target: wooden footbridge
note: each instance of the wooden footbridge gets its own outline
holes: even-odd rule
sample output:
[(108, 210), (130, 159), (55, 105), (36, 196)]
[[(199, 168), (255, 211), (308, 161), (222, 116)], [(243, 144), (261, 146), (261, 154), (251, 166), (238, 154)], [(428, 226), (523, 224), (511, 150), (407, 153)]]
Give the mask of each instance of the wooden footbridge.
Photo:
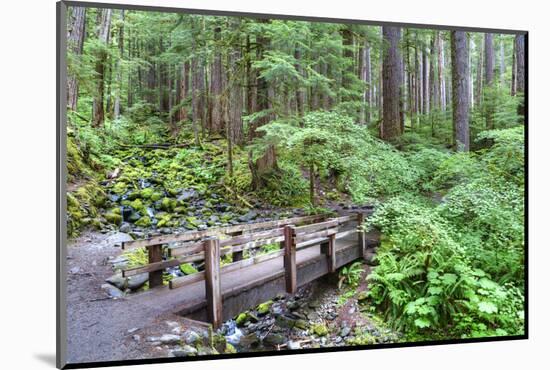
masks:
[[(367, 256), (367, 242), (364, 234), (357, 226), (363, 222), (364, 213), (358, 213), (331, 219), (321, 215), (290, 218), (281, 220), (238, 225), (220, 228), (151, 237), (147, 239), (125, 242), (121, 245), (124, 250), (147, 247), (149, 260), (147, 265), (123, 270), (123, 276), (128, 277), (144, 273), (149, 273), (149, 291), (133, 295), (132, 299), (144, 299), (147, 295), (152, 303), (172, 305), (173, 311), (193, 319), (210, 322), (216, 329), (224, 321), (282, 293), (294, 294), (297, 288), (314, 280), (354, 260)], [(204, 270), (171, 280), (168, 286), (164, 285), (162, 276), (164, 269), (185, 263), (204, 261)], [(261, 246), (279, 242), (280, 248), (272, 252), (244, 258), (245, 252), (252, 256)], [(232, 262), (221, 266), (221, 257), (232, 254)]]

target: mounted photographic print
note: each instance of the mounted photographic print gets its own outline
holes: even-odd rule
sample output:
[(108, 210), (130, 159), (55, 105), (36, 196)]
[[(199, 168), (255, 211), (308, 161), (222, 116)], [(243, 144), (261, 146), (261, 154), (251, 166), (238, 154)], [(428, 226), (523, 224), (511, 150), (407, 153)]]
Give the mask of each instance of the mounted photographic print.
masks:
[(527, 338), (526, 224), (527, 32), (275, 15), (236, 13), (67, 1), (58, 3), (58, 367), (68, 368), (229, 358)]

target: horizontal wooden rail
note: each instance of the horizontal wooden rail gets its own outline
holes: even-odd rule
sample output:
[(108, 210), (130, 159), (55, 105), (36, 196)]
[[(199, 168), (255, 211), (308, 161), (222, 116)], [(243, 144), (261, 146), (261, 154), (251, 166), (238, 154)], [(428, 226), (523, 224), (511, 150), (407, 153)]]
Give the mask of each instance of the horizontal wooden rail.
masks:
[(298, 243), (306, 241), (313, 239), (321, 238), (325, 238), (338, 232), (338, 227), (333, 227), (335, 228), (331, 228), (306, 234), (302, 234), (296, 235), (295, 239), (295, 243)]
[(314, 215), (312, 216), (306, 216), (290, 218), (286, 219), (246, 224), (242, 224), (199, 231), (192, 231), (179, 234), (160, 235), (145, 239), (122, 242), (122, 249), (126, 250), (129, 249), (159, 245), (177, 242), (185, 242), (207, 237), (215, 236), (221, 234), (227, 234), (243, 231), (251, 231), (260, 229), (277, 228), (290, 224), (298, 224), (309, 223), (326, 218), (326, 215)]

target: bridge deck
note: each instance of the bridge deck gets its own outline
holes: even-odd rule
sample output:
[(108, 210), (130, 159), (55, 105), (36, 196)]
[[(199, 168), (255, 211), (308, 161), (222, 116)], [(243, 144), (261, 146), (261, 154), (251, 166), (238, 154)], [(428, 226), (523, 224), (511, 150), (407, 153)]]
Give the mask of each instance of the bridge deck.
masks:
[[(270, 299), (277, 294), (285, 292), (283, 257), (282, 256), (234, 271), (222, 273), (221, 278), (221, 284), (223, 300), (223, 319), (227, 320), (240, 312), (247, 310), (262, 302)], [(165, 307), (167, 311), (177, 312), (195, 319), (206, 321), (206, 297), (204, 281), (200, 281), (182, 288), (170, 291), (167, 286), (131, 296), (130, 300), (139, 300), (141, 304), (157, 306), (155, 308)], [(297, 251), (296, 258), (298, 287), (328, 273), (328, 267), (325, 255), (321, 254), (319, 244), (305, 249)], [(336, 268), (346, 264), (362, 256), (362, 252), (358, 247), (356, 234), (336, 241)]]

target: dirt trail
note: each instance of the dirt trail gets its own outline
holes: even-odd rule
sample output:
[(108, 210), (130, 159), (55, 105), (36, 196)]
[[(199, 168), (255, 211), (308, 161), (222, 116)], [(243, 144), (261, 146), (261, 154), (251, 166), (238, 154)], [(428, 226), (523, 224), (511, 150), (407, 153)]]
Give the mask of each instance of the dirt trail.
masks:
[[(76, 363), (157, 357), (169, 355), (161, 349), (142, 345), (146, 336), (166, 332), (166, 320), (181, 322), (181, 318), (169, 313), (159, 315), (159, 310), (134, 300), (130, 303), (128, 298), (110, 299), (100, 287), (113, 272), (110, 264), (105, 263), (109, 257), (119, 255), (121, 249), (113, 246), (118, 241), (128, 240), (126, 234), (116, 233), (104, 234), (88, 232), (69, 243), (67, 265), (67, 321), (68, 349), (67, 358), (69, 363)], [(133, 339), (133, 335), (139, 335), (140, 340)]]

